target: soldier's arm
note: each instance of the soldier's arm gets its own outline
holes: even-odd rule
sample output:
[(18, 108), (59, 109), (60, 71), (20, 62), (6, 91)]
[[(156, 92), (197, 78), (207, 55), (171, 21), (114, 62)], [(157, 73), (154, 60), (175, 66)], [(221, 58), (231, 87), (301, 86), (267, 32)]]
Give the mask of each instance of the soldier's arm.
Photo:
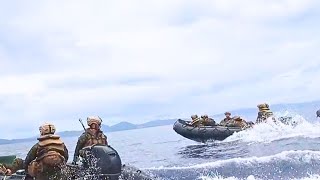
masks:
[(2, 164), (4, 168), (5, 167), (7, 169), (12, 169), (13, 167), (13, 165), (11, 164)]
[(64, 144), (64, 156), (66, 163), (68, 161), (69, 157), (68, 150), (66, 146)]
[(24, 168), (27, 173), (28, 170), (28, 166), (35, 158), (36, 160), (36, 156), (38, 147), (38, 143), (36, 144), (31, 148), (26, 157), (24, 163)]
[(86, 140), (86, 133), (83, 133), (78, 139), (78, 141), (75, 149), (74, 156), (75, 157), (79, 157), (79, 151), (84, 147)]

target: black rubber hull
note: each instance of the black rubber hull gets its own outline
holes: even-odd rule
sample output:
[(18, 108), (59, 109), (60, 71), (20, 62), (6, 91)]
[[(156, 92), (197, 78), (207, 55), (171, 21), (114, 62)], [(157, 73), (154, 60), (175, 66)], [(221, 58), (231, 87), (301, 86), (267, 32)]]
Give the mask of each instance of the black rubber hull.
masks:
[(179, 119), (174, 123), (173, 128), (175, 132), (184, 137), (188, 139), (193, 140), (199, 142), (205, 142), (209, 140), (219, 140), (221, 141), (232, 135), (233, 133), (241, 131), (242, 129), (238, 127), (234, 127), (216, 126), (212, 126), (194, 127), (187, 124), (190, 122)]
[[(152, 180), (153, 178), (149, 176), (149, 175), (134, 167), (133, 166), (123, 165), (122, 170), (122, 172), (119, 179), (128, 180)], [(6, 180), (24, 180), (25, 176), (23, 170), (21, 170), (21, 174), (13, 174), (12, 176), (8, 176), (6, 177), (0, 175), (0, 180), (4, 180), (5, 177), (5, 179)], [(77, 180), (84, 180), (85, 178), (83, 177), (79, 177), (81, 178), (77, 178)], [(87, 180), (88, 179), (87, 177), (86, 178)], [(74, 165), (69, 165), (72, 166)]]

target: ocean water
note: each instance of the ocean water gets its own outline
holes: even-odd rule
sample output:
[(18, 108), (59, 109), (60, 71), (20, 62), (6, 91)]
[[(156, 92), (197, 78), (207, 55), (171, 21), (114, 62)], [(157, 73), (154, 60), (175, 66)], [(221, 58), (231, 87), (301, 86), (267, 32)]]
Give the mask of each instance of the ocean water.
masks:
[[(250, 180), (257, 179), (320, 179), (320, 125), (317, 121), (304, 119), (301, 115), (294, 114), (293, 119), (298, 122), (297, 126), (268, 123), (257, 125), (255, 128), (237, 133), (223, 141), (209, 142), (205, 144), (192, 141), (184, 138), (174, 132), (171, 126), (166, 126), (117, 132), (107, 133), (109, 144), (115, 148), (119, 153), (122, 159), (123, 163), (133, 165), (152, 175), (157, 179), (180, 180), (185, 179), (192, 180), (201, 179), (205, 180), (222, 179), (246, 179)], [(0, 155), (16, 154), (18, 156), (24, 158), (27, 152), (36, 141), (32, 142), (6, 145), (0, 145)], [(63, 139), (68, 147), (70, 155), (70, 162), (72, 159), (77, 137)]]

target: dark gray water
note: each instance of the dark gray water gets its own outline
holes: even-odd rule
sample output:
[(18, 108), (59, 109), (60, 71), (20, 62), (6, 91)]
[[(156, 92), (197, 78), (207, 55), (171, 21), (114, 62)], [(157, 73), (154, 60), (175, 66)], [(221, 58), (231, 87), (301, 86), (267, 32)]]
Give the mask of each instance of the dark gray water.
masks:
[[(308, 121), (299, 116), (293, 117), (301, 122), (295, 127), (285, 125), (277, 126), (273, 123), (258, 125), (254, 129), (238, 133), (221, 142), (212, 142), (205, 144), (198, 143), (181, 137), (172, 130), (172, 126), (166, 126), (136, 130), (107, 133), (110, 145), (117, 149), (124, 163), (133, 165), (144, 170), (160, 179), (188, 179), (192, 180), (199, 179), (320, 179), (320, 124)], [(0, 146), (1, 155), (15, 154), (24, 158), (27, 152), (35, 142), (24, 143)], [(72, 138), (64, 138), (70, 152), (70, 157), (72, 157), (77, 137)]]

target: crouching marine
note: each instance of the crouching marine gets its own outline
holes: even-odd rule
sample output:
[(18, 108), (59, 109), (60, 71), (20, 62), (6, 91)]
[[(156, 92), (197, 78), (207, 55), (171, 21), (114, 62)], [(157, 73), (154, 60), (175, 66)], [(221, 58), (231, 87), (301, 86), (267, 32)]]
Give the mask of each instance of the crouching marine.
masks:
[(63, 170), (65, 170), (67, 159), (68, 161), (68, 151), (64, 143), (59, 136), (55, 134), (56, 129), (54, 125), (50, 124), (45, 124), (39, 127), (40, 135), (38, 139), (38, 143), (37, 143), (31, 148), (26, 157), (24, 164), (24, 168), (27, 173), (26, 180), (35, 178), (37, 180), (43, 180), (64, 179), (64, 175)]

